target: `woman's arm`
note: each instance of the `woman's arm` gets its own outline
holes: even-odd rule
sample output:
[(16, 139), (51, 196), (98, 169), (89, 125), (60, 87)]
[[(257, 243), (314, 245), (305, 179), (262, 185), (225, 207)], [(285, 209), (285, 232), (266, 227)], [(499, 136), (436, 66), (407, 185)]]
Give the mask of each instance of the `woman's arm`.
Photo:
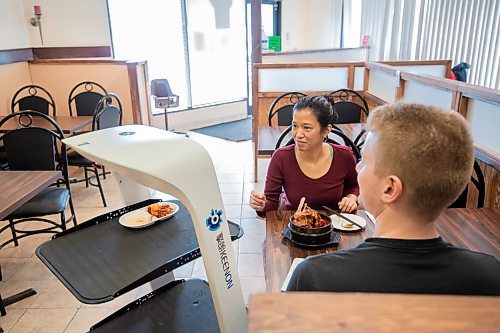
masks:
[(284, 177), (283, 172), (283, 163), (282, 152), (276, 151), (273, 155), (270, 162), (267, 173), (264, 192), (266, 199), (265, 211), (272, 211), (278, 209), (279, 205), (280, 196), (283, 190)]

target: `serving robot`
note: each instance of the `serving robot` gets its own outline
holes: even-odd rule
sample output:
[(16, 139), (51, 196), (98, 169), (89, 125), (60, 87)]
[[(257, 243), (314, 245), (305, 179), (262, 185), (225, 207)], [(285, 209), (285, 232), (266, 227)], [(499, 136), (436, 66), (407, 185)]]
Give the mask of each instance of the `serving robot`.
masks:
[(152, 127), (141, 125), (127, 125), (88, 133), (64, 139), (65, 144), (87, 158), (100, 164), (113, 171), (118, 182), (126, 205), (132, 204), (151, 198), (151, 188), (178, 198), (189, 209), (200, 248), (205, 267), (219, 326), (222, 332), (246, 332), (247, 318), (237, 266), (232, 246), (226, 246), (226, 258), (221, 258), (218, 246), (222, 235), (224, 240), (230, 244), (231, 239), (217, 178), (211, 158), (202, 145), (183, 136)]

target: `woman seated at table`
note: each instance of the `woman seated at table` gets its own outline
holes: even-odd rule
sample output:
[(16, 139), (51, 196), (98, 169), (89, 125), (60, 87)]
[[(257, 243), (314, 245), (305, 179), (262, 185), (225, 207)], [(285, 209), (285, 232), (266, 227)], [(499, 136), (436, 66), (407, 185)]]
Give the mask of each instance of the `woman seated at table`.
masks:
[(302, 197), (305, 197), (307, 205), (315, 209), (322, 209), (323, 204), (333, 208), (337, 207), (343, 212), (353, 212), (357, 206), (357, 197), (359, 192), (355, 167), (356, 163), (354, 156), (350, 148), (333, 144), (325, 143), (324, 139), (328, 136), (337, 117), (329, 100), (322, 96), (306, 96), (297, 102), (294, 107), (292, 127), (292, 134), (295, 144), (281, 148), (275, 151), (271, 159), (267, 173), (264, 194), (252, 191), (250, 199), (250, 205), (261, 216), (267, 211), (272, 211), (281, 208), (289, 210), (296, 210)]

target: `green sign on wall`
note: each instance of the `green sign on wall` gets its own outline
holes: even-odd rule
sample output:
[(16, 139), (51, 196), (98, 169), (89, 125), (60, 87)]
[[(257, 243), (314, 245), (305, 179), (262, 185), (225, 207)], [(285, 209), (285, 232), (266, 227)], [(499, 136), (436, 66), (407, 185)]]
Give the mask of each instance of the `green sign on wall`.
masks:
[(271, 50), (277, 51), (281, 51), (281, 36), (269, 36), (268, 49)]

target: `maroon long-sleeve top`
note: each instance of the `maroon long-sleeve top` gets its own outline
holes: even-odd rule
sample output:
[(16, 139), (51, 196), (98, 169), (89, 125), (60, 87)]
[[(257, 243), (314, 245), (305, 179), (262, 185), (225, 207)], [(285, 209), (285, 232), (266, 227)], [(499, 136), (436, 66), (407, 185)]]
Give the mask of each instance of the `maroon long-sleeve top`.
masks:
[(277, 210), (280, 205), (280, 197), (283, 192), (284, 194), (281, 199), (288, 210), (296, 210), (301, 198), (305, 196), (307, 205), (314, 209), (320, 209), (324, 204), (333, 208), (338, 208), (338, 202), (344, 197), (350, 194), (359, 195), (359, 189), (357, 181), (357, 173), (355, 169), (356, 162), (352, 152), (349, 148), (342, 146), (332, 144), (333, 152), (332, 162), (330, 168), (326, 174), (319, 178), (315, 179), (309, 177), (304, 174), (300, 168), (296, 158), (294, 149), (295, 145), (286, 146), (275, 151), (270, 162), (267, 174), (264, 193), (266, 197), (266, 204), (265, 211)]

